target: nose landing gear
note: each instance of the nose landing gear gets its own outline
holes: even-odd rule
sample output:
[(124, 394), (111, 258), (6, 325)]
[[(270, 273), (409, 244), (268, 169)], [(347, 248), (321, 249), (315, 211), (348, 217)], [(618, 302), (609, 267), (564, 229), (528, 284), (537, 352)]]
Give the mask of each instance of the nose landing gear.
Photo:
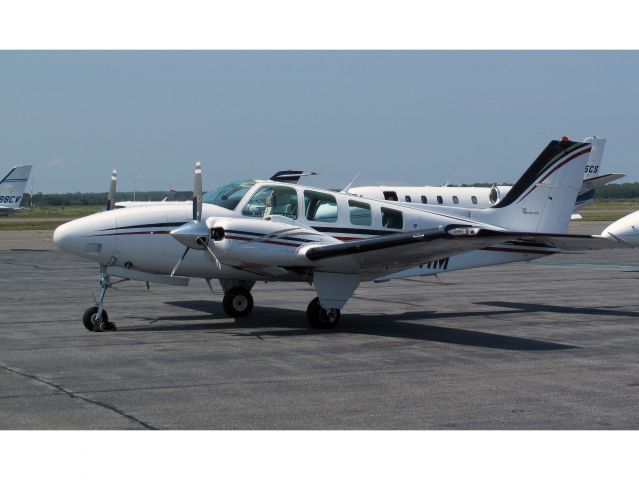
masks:
[(112, 286), (110, 276), (107, 272), (107, 266), (103, 265), (100, 268), (100, 275), (99, 292), (97, 296), (93, 295), (96, 305), (87, 309), (83, 315), (82, 322), (86, 329), (93, 332), (110, 331), (116, 330), (116, 327), (114, 323), (108, 321), (108, 315), (104, 307), (104, 299), (107, 289)]

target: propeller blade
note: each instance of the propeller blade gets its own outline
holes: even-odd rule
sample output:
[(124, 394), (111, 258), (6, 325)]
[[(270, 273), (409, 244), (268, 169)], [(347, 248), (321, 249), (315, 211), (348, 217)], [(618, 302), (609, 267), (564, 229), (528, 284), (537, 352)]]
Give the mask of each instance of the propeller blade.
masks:
[(201, 220), (202, 210), (202, 173), (201, 166), (200, 162), (197, 162), (195, 169), (194, 193), (193, 200), (193, 220), (198, 222)]
[(191, 248), (187, 246), (187, 247), (183, 254), (173, 269), (170, 276), (173, 277), (176, 272), (184, 259), (186, 255), (190, 249)]
[(223, 268), (221, 263), (210, 247), (209, 248), (208, 242), (205, 242), (200, 238), (197, 240), (200, 245), (203, 245), (208, 252), (214, 260), (219, 271)]
[(117, 181), (117, 173), (115, 169), (112, 172), (111, 183), (110, 181), (110, 186), (106, 208), (106, 210), (110, 210), (114, 208), (115, 204), (116, 185)]

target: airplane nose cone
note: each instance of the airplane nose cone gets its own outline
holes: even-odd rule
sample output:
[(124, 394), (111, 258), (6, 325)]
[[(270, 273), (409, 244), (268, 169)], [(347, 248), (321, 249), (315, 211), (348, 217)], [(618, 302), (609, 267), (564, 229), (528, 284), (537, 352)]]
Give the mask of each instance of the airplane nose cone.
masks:
[(639, 246), (639, 212), (634, 212), (620, 219), (609, 226), (602, 232), (601, 236), (608, 238), (612, 238), (626, 242), (636, 247)]
[(68, 251), (72, 251), (73, 241), (72, 228), (71, 224), (74, 222), (68, 222), (56, 228), (53, 235), (53, 240), (57, 247), (63, 250)]
[(109, 234), (114, 233), (115, 227), (115, 217), (108, 212), (104, 212), (71, 221), (60, 226), (54, 231), (53, 238), (54, 243), (61, 249), (67, 252), (89, 258), (100, 260), (108, 259), (112, 255), (114, 247), (114, 237)]

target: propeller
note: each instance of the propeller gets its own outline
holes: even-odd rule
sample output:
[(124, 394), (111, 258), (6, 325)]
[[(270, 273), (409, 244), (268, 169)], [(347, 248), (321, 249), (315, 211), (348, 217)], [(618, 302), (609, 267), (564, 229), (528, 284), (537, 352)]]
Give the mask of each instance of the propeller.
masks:
[(195, 168), (195, 176), (192, 214), (193, 212), (193, 220), (170, 232), (171, 236), (186, 246), (185, 250), (181, 257), (171, 272), (171, 276), (174, 276), (190, 249), (207, 251), (215, 261), (218, 269), (221, 269), (221, 264), (208, 244), (209, 240), (209, 230), (205, 223), (201, 222), (202, 210), (202, 171), (200, 162), (197, 162)]
[(106, 208), (107, 211), (113, 209), (115, 205), (116, 184), (117, 182), (117, 173), (115, 169), (112, 172), (112, 173)]

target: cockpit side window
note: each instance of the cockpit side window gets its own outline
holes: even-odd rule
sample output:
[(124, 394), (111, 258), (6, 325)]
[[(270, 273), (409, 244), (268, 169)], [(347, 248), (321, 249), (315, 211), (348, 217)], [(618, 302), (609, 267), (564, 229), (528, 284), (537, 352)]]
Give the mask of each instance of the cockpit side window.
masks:
[(337, 221), (338, 213), (338, 209), (336, 200), (334, 196), (328, 194), (306, 190), (304, 192), (304, 204), (306, 219), (310, 221), (333, 223)]
[(273, 215), (280, 215), (297, 220), (298, 201), (296, 189), (290, 187), (276, 186), (263, 186), (257, 191), (243, 209), (242, 214), (246, 216), (257, 217), (267, 217)]
[(215, 190), (206, 193), (203, 197), (202, 201), (204, 203), (216, 205), (230, 210), (234, 210), (245, 195), (255, 184), (255, 181), (251, 180), (244, 180), (246, 181), (235, 182), (227, 184)]

